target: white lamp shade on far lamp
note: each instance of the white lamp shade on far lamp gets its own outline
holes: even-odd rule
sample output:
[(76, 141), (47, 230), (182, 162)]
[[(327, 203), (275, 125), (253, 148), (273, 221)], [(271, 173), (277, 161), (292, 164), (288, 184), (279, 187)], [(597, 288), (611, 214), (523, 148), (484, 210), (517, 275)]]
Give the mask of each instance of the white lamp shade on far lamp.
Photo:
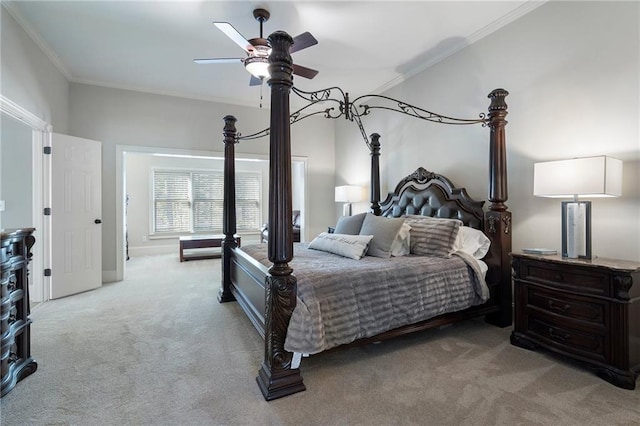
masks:
[(622, 177), (623, 161), (605, 156), (592, 157), (539, 163), (534, 164), (534, 196), (560, 198), (572, 198), (573, 201), (562, 202), (562, 256), (570, 258), (591, 258), (591, 201), (578, 201), (578, 197), (617, 197), (622, 195)]
[(562, 198), (587, 197), (591, 198), (600, 197), (616, 197), (622, 195), (622, 161), (614, 158), (603, 156), (536, 163), (534, 167), (534, 195), (543, 197)]
[(335, 187), (335, 201), (345, 203), (343, 207), (343, 216), (351, 216), (351, 203), (358, 202), (363, 200), (363, 188), (359, 186), (348, 185), (344, 185)]

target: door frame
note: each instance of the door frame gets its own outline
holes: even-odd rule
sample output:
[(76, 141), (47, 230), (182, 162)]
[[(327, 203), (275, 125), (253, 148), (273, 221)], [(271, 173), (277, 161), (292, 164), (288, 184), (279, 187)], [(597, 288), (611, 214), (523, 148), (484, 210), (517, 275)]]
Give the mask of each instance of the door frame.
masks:
[(0, 93), (0, 111), (14, 118), (31, 127), (32, 132), (32, 224), (37, 229), (34, 233), (36, 244), (33, 249), (33, 256), (31, 264), (31, 279), (33, 283), (32, 289), (34, 290), (30, 296), (31, 300), (41, 302), (49, 300), (51, 292), (51, 276), (45, 276), (44, 271), (51, 268), (51, 216), (44, 216), (44, 208), (51, 206), (51, 177), (50, 156), (44, 154), (44, 147), (51, 147), (53, 128), (51, 124), (45, 121), (6, 97)]
[[(157, 147), (126, 145), (116, 145), (116, 269), (113, 281), (122, 281), (126, 274), (126, 248), (125, 229), (124, 225), (126, 220), (126, 153), (200, 156), (224, 158), (224, 152)], [(301, 229), (303, 238), (306, 238), (309, 208), (308, 185), (308, 158), (301, 156), (292, 156), (292, 161), (303, 163), (303, 173), (304, 180), (300, 203), (304, 206), (301, 219)], [(252, 154), (236, 152), (236, 160), (269, 160), (268, 154)]]

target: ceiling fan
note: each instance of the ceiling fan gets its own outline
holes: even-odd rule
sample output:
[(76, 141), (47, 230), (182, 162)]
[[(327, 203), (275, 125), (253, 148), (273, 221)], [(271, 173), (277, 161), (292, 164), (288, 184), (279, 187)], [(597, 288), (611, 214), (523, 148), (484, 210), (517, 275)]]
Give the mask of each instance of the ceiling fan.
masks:
[[(260, 37), (254, 38), (248, 40), (243, 36), (228, 22), (214, 22), (214, 25), (239, 46), (246, 51), (248, 57), (242, 58), (222, 58), (194, 59), (194, 62), (199, 64), (232, 63), (240, 62), (244, 65), (247, 71), (251, 73), (250, 86), (261, 85), (264, 78), (268, 76), (268, 59), (271, 49), (269, 41), (263, 37), (263, 23), (269, 19), (270, 13), (264, 9), (256, 9), (252, 12), (254, 17), (260, 24)], [(290, 54), (314, 45), (318, 43), (314, 36), (308, 32), (304, 32), (294, 38), (293, 44), (290, 49)], [(302, 77), (312, 79), (317, 75), (318, 71), (297, 64), (293, 64), (293, 73)]]

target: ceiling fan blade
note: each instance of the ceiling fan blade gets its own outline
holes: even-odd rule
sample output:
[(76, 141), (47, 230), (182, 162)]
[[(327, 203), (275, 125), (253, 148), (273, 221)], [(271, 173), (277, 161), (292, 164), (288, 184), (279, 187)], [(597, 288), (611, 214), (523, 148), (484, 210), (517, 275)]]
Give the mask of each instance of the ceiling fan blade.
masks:
[(317, 70), (312, 69), (302, 66), (295, 64), (293, 64), (293, 74), (295, 74), (308, 79), (312, 79), (318, 74)]
[(312, 34), (308, 32), (304, 32), (293, 39), (293, 44), (290, 49), (290, 54), (295, 52), (312, 46), (317, 44), (318, 42)]
[(226, 22), (214, 22), (214, 25), (219, 29), (233, 41), (248, 53), (254, 48), (249, 41), (243, 36), (230, 24)]
[(242, 58), (206, 58), (202, 59), (194, 59), (193, 61), (198, 64), (224, 63), (235, 63), (242, 62)]
[(263, 80), (253, 75), (251, 75), (249, 86), (258, 86), (262, 85), (263, 81)]

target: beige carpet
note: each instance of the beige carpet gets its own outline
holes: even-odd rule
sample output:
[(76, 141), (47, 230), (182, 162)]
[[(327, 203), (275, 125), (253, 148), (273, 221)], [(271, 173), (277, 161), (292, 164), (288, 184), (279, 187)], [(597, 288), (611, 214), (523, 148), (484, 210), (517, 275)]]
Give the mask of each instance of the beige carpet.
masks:
[(431, 425), (597, 425), (640, 424), (640, 384), (635, 391), (618, 389), (577, 366), (543, 354), (514, 347), (509, 344), (510, 329), (500, 329), (475, 321), (378, 344), (320, 355), (302, 361), (302, 371), (308, 391), (266, 403), (254, 381), (262, 358), (263, 342), (235, 303), (219, 304), (215, 298), (220, 279), (220, 260), (178, 262), (177, 255), (132, 258), (128, 263), (128, 279), (94, 291), (43, 304), (33, 311), (32, 352), (40, 365), (37, 372), (18, 384), (1, 402), (1, 425), (392, 425), (404, 424)]

